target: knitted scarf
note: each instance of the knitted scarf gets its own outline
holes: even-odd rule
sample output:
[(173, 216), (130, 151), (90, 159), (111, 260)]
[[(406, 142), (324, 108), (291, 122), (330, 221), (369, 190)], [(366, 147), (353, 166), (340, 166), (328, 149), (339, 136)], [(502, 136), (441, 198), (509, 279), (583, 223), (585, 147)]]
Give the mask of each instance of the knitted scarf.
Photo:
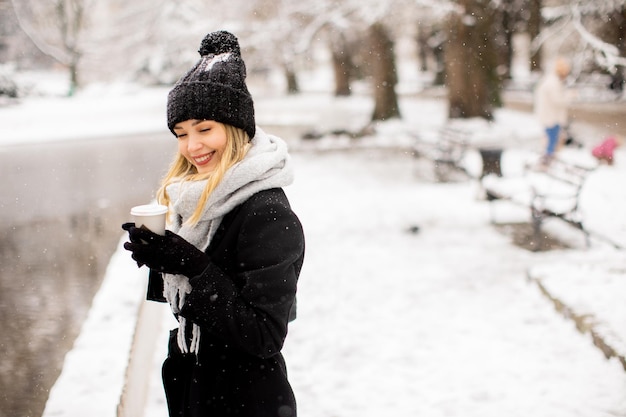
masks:
[[(264, 133), (261, 129), (257, 128), (255, 136), (251, 142), (251, 146), (243, 160), (231, 167), (225, 174), (223, 179), (210, 195), (204, 208), (199, 222), (191, 225), (185, 223), (195, 211), (202, 192), (208, 181), (183, 181), (170, 184), (166, 189), (171, 201), (171, 223), (167, 228), (178, 234), (201, 250), (205, 251), (225, 215), (259, 191), (287, 186), (293, 182), (293, 172), (286, 144), (282, 139)], [(164, 295), (175, 314), (179, 313), (185, 302), (186, 295), (190, 293), (191, 287), (188, 277), (181, 275), (164, 274)], [(200, 327), (193, 323), (191, 342), (188, 347), (185, 331), (187, 327), (185, 318), (179, 315), (178, 345), (182, 353), (199, 352)]]

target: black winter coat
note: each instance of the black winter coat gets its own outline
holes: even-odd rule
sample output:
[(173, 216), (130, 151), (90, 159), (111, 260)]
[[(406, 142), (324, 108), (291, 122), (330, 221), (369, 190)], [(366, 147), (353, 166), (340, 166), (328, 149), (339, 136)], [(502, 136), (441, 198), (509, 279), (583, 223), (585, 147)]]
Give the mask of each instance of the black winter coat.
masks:
[[(295, 399), (288, 380), (284, 360), (280, 352), (287, 333), (288, 322), (295, 306), (296, 287), (304, 255), (304, 237), (300, 221), (291, 209), (287, 198), (281, 188), (258, 192), (224, 217), (206, 252), (212, 262), (201, 275), (189, 279), (192, 287), (180, 314), (201, 328), (199, 355), (181, 353), (176, 342), (178, 328), (171, 331), (168, 356), (163, 365), (163, 378), (170, 416), (183, 417), (215, 416), (286, 417), (296, 415)], [(163, 302), (163, 281), (160, 274), (152, 272), (149, 278), (148, 299)]]

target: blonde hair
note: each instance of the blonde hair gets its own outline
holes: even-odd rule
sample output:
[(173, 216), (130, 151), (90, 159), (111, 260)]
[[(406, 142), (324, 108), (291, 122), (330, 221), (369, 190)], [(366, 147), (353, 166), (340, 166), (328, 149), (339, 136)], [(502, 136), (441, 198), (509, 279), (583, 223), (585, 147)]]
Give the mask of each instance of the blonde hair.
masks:
[(565, 78), (569, 74), (571, 70), (571, 66), (569, 61), (566, 58), (558, 56), (555, 60), (553, 64), (554, 70), (556, 74), (560, 77)]
[(175, 182), (208, 180), (204, 189), (198, 201), (197, 206), (193, 214), (186, 222), (192, 224), (196, 224), (200, 219), (208, 198), (222, 180), (227, 170), (244, 158), (250, 146), (248, 134), (243, 130), (227, 124), (223, 124), (226, 134), (226, 145), (219, 162), (215, 170), (209, 173), (199, 174), (195, 166), (188, 161), (180, 152), (177, 152), (172, 162), (168, 171), (162, 180), (156, 196), (158, 203), (170, 207), (171, 200), (166, 190), (167, 186)]

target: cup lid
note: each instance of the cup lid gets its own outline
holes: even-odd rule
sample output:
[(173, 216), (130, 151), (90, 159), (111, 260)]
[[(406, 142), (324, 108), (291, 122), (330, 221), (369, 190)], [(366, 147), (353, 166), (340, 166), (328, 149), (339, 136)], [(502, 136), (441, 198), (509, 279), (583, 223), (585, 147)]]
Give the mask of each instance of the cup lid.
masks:
[(168, 212), (168, 207), (163, 205), (155, 204), (148, 204), (144, 205), (136, 206), (132, 208), (130, 214), (139, 216), (156, 215), (164, 214)]

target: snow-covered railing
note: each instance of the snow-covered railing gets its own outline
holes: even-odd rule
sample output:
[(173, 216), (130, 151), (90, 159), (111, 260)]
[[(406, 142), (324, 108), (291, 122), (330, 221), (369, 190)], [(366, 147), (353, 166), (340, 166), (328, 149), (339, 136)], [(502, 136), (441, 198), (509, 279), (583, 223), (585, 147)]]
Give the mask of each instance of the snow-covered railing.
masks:
[(144, 303), (147, 269), (138, 269), (126, 251), (121, 246), (124, 240), (120, 240), (119, 245), (108, 266), (100, 289), (94, 298), (92, 306), (71, 351), (66, 355), (62, 371), (51, 391), (42, 417), (76, 417), (80, 416), (99, 417), (142, 417), (149, 385), (148, 381), (155, 343), (162, 315), (156, 303)]

